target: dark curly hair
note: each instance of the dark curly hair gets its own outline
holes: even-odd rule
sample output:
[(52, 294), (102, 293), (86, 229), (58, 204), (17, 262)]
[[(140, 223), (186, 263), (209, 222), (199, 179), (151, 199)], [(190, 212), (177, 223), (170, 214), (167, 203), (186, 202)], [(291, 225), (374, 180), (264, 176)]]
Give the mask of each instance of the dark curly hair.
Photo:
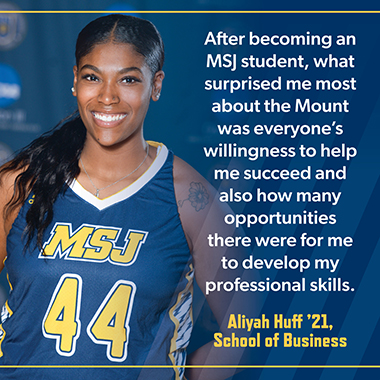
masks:
[[(61, 121), (52, 131), (45, 133), (19, 152), (12, 160), (0, 169), (0, 180), (6, 172), (21, 172), (16, 178), (14, 186), (14, 194), (4, 210), (6, 217), (19, 206), (23, 204), (32, 191), (35, 196), (34, 201), (26, 215), (26, 221), (27, 247), (37, 234), (37, 246), (41, 248), (43, 243), (43, 234), (53, 218), (53, 205), (59, 193), (69, 185), (80, 172), (78, 161), (82, 151), (86, 137), (86, 129), (77, 111)], [(77, 38), (75, 55), (77, 66), (83, 57), (90, 53), (94, 46), (112, 41), (116, 43), (124, 43), (132, 45), (136, 52), (144, 56), (145, 62), (150, 69), (153, 75), (163, 68), (164, 56), (164, 46), (160, 35), (155, 26), (149, 21), (131, 16), (113, 14), (96, 19), (83, 28)]]

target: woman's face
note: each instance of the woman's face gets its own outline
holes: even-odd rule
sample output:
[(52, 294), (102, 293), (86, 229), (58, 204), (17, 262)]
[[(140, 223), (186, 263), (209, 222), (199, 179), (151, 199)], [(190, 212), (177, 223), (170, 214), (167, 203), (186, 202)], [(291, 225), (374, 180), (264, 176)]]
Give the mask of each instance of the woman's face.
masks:
[(152, 74), (142, 55), (138, 54), (130, 44), (116, 43), (96, 44), (91, 52), (81, 59), (78, 66), (74, 67), (74, 94), (77, 98), (78, 106), (81, 117), (87, 130), (87, 139), (91, 139), (104, 146), (113, 146), (130, 140), (135, 137), (141, 141), (143, 123), (149, 106), (150, 99), (158, 100), (164, 76), (162, 71), (156, 73), (152, 80)]

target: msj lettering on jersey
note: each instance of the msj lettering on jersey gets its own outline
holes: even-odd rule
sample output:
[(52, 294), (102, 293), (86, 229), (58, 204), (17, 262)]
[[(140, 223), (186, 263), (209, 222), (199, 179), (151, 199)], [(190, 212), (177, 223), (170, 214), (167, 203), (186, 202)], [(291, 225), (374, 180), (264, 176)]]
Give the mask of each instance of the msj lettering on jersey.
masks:
[(117, 227), (103, 226), (87, 224), (82, 224), (78, 229), (73, 232), (71, 223), (61, 223), (57, 222), (53, 227), (51, 231), (49, 240), (44, 244), (38, 258), (47, 259), (54, 259), (58, 256), (60, 259), (80, 261), (101, 262), (109, 261), (111, 263), (117, 265), (130, 265), (134, 263), (141, 247), (145, 242), (148, 232), (129, 229), (126, 234), (124, 246), (118, 247), (116, 244), (123, 229)]

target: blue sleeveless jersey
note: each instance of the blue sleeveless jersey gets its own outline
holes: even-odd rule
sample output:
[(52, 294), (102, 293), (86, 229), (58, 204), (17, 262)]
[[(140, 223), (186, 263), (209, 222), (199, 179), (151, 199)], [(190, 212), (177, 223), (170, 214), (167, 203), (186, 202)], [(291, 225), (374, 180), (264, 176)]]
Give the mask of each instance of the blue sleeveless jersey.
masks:
[[(169, 366), (185, 364), (186, 351), (192, 328), (191, 310), (193, 273), (190, 253), (177, 210), (173, 182), (173, 154), (160, 144), (157, 157), (147, 171), (133, 184), (114, 195), (102, 200), (89, 193), (76, 181), (59, 195), (54, 205), (54, 219), (45, 232), (43, 252), (39, 252), (32, 243), (33, 252), (24, 251), (25, 239), (23, 235), (26, 213), (35, 198), (29, 197), (12, 226), (7, 242), (8, 255), (5, 263), (12, 291), (2, 311), (2, 322), (0, 330), (0, 379), (78, 379), (180, 379), (184, 376), (181, 368), (151, 368), (147, 366)], [(30, 368), (5, 368), (6, 365), (32, 366)], [(37, 368), (46, 365), (51, 367)]]

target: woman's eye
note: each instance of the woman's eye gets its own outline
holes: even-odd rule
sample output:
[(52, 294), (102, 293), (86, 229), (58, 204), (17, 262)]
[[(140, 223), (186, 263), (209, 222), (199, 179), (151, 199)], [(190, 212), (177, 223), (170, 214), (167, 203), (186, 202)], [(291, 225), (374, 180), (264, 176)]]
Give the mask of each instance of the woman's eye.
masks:
[(134, 83), (138, 81), (138, 79), (134, 77), (126, 77), (122, 79), (122, 82), (130, 84)]
[(91, 74), (87, 74), (89, 75), (84, 75), (83, 78), (89, 81), (97, 81), (98, 79), (95, 75)]

